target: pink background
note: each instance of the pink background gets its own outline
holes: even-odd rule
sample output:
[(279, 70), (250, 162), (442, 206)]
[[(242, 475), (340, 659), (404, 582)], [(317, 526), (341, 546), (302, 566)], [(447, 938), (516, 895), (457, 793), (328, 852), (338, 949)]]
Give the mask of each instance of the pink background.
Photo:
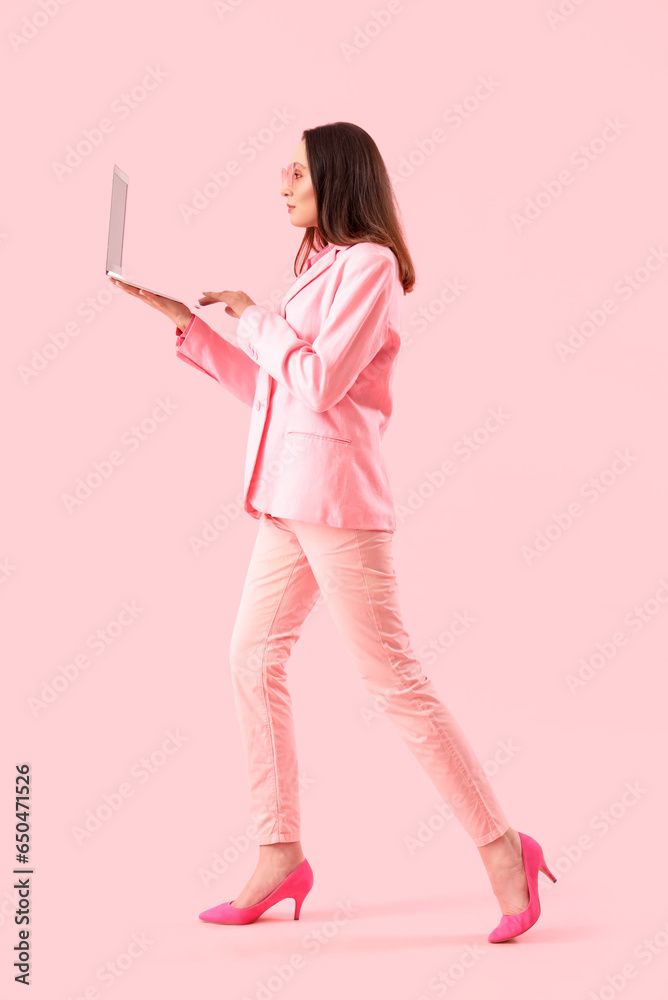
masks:
[[(394, 3), (276, 4), (261, 0), (183, 5), (33, 1), (3, 7), (4, 189), (0, 218), (5, 350), (0, 389), (4, 408), (1, 606), (5, 668), (0, 929), (3, 993), (25, 995), (14, 981), (14, 765), (31, 763), (32, 998), (253, 997), (516, 998), (662, 997), (668, 963), (668, 913), (664, 893), (666, 629), (668, 618), (666, 383), (667, 197), (665, 6), (657, 2)], [(405, 622), (417, 652), (487, 768), (512, 825), (540, 840), (558, 883), (539, 877), (544, 916), (528, 934), (503, 948), (486, 943), (500, 915), (477, 851), (457, 824), (440, 818), (437, 793), (388, 720), (375, 708), (319, 602), (290, 661), (302, 774), (302, 842), (316, 879), (298, 923), (287, 900), (250, 926), (204, 925), (196, 914), (239, 893), (255, 866), (245, 773), (228, 669), (228, 644), (258, 524), (239, 507), (249, 410), (208, 377), (176, 361), (174, 328), (162, 315), (112, 289), (103, 271), (113, 162), (131, 176), (124, 266), (150, 286), (199, 296), (204, 289), (239, 288), (266, 305), (286, 291), (302, 230), (290, 227), (279, 176), (305, 128), (335, 120), (355, 121), (374, 136), (392, 176), (419, 282), (405, 302), (404, 341), (395, 378), (395, 411), (383, 446), (397, 506), (396, 558)], [(232, 159), (241, 167), (189, 223), (179, 209)], [(116, 450), (123, 461), (69, 513), (63, 498)], [(60, 180), (53, 165), (106, 118), (112, 125)], [(219, 528), (198, 556), (190, 544), (219, 513)], [(74, 834), (97, 809), (106, 819), (79, 844)], [(204, 316), (217, 329), (237, 323), (215, 305)], [(37, 713), (30, 707), (59, 676), (57, 695)], [(62, 669), (86, 652), (89, 664), (64, 681)], [(530, 560), (524, 554), (549, 527), (544, 551)], [(450, 630), (458, 614), (475, 620), (461, 635)], [(87, 643), (100, 628), (109, 640), (99, 653)], [(484, 431), (489, 411), (501, 408), (503, 424)], [(160, 72), (153, 90), (140, 89), (149, 67)], [(583, 330), (566, 361), (557, 350)], [(161, 399), (170, 403), (160, 423), (150, 417)], [(430, 487), (449, 459), (455, 473)], [(302, 965), (284, 982), (291, 956)], [(127, 958), (134, 935), (146, 945)], [(446, 304), (447, 281), (461, 292)], [(529, 200), (539, 205), (521, 228)]]

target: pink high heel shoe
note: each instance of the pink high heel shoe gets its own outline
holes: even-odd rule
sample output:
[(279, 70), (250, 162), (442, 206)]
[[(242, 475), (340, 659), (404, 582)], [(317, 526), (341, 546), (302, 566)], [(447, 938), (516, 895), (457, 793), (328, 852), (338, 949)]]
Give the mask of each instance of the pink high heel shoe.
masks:
[(294, 920), (298, 920), (303, 901), (313, 885), (313, 873), (308, 860), (304, 859), (290, 874), (285, 877), (278, 887), (262, 900), (251, 906), (243, 908), (233, 907), (230, 902), (224, 902), (199, 914), (200, 920), (221, 924), (246, 924), (254, 921), (273, 905), (284, 898), (293, 898), (295, 902)]
[(529, 906), (518, 914), (510, 915), (503, 915), (501, 921), (488, 936), (488, 941), (493, 943), (506, 941), (523, 933), (535, 924), (539, 917), (541, 911), (538, 890), (538, 871), (542, 870), (554, 884), (556, 878), (547, 867), (541, 847), (538, 842), (529, 836), (518, 831), (521, 842), (522, 852), (529, 892)]

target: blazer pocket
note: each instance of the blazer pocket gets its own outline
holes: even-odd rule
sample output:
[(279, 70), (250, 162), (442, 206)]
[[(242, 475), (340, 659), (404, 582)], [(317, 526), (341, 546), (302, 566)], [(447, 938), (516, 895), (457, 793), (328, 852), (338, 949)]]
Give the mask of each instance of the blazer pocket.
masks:
[(335, 442), (348, 445), (352, 442), (350, 438), (336, 437), (309, 432), (296, 430), (289, 430), (285, 433), (290, 434), (304, 436), (318, 440)]

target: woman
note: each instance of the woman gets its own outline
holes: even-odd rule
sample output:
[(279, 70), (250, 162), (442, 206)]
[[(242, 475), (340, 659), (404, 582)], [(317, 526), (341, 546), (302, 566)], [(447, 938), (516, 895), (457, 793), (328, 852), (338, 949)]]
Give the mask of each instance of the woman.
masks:
[(531, 927), (541, 914), (537, 886), (539, 868), (553, 880), (538, 842), (511, 827), (470, 744), (417, 661), (402, 623), (393, 564), (394, 507), (380, 445), (391, 411), (392, 374), (400, 346), (401, 302), (414, 285), (415, 273), (401, 230), (390, 179), (375, 142), (362, 128), (343, 121), (305, 130), (282, 177), (291, 225), (306, 230), (295, 261), (296, 280), (283, 299), (279, 313), (263, 308), (242, 291), (205, 292), (198, 303), (224, 302), (226, 314), (239, 320), (234, 336), (218, 334), (183, 304), (115, 282), (170, 318), (177, 326), (177, 356), (216, 379), (252, 408), (244, 486), (244, 509), (260, 523), (230, 644), (233, 690), (247, 759), (252, 813), (260, 847), (256, 870), (236, 898), (200, 913), (201, 920), (218, 923), (250, 923), (282, 898), (294, 898), (296, 920), (314, 877), (301, 846), (297, 763), (291, 705), (284, 666), (320, 591), (370, 693), (384, 698), (385, 710), (478, 849), (503, 915), (487, 940), (506, 941)]

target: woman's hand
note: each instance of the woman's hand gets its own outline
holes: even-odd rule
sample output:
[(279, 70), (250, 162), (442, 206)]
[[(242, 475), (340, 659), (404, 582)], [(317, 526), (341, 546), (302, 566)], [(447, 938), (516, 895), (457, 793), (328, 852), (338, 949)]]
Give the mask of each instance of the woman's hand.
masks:
[(185, 304), (142, 289), (138, 289), (119, 280), (110, 277), (110, 281), (126, 292), (142, 300), (165, 315), (183, 332), (190, 321), (193, 314)]
[(244, 309), (251, 305), (256, 304), (245, 292), (241, 291), (223, 290), (225, 291), (217, 292), (206, 291), (197, 301), (202, 305), (207, 305), (216, 302), (222, 302), (226, 303), (225, 313), (234, 318), (239, 318)]

